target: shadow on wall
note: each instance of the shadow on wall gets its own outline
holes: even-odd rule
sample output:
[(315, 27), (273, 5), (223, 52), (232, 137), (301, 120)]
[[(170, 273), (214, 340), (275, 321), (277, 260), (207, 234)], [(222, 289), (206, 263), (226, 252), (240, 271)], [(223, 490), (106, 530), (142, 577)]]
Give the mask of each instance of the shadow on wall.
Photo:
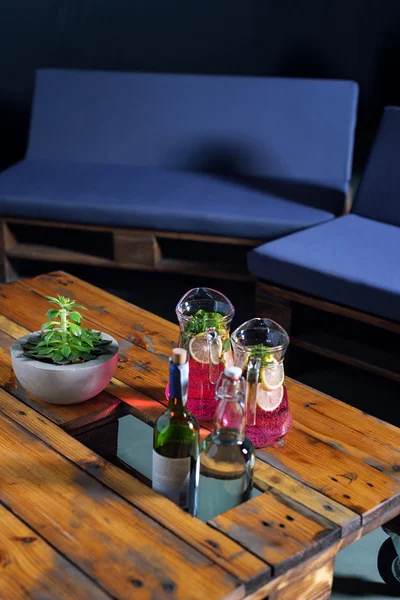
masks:
[(55, 2), (51, 0), (36, 2), (29, 0), (3, 1), (0, 23), (0, 123), (2, 130), (1, 167), (14, 162), (24, 155), (35, 69), (42, 67), (75, 68), (139, 71), (330, 77), (356, 80), (360, 85), (360, 117), (364, 124), (377, 121), (384, 103), (400, 102), (398, 91), (400, 50), (399, 43), (400, 1), (396, 0), (337, 0), (333, 3), (310, 0), (303, 2), (264, 0), (233, 0), (222, 2), (211, 0), (196, 3), (149, 0), (142, 2), (96, 0)]

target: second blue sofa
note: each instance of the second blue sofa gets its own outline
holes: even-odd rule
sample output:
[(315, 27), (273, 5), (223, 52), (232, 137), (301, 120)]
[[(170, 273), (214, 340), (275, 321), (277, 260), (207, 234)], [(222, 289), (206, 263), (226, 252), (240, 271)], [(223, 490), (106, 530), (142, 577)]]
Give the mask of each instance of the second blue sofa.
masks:
[[(314, 351), (331, 355), (352, 365), (356, 362), (364, 368), (400, 381), (400, 368), (398, 360), (398, 342), (389, 334), (376, 343), (376, 327), (400, 334), (400, 205), (399, 201), (400, 173), (400, 107), (387, 107), (385, 112), (350, 214), (312, 228), (265, 244), (251, 251), (248, 256), (249, 271), (257, 278), (258, 311), (278, 309), (281, 304), (286, 306), (285, 324), (289, 329), (294, 305), (307, 305), (328, 313), (335, 314), (373, 325), (368, 335), (363, 330), (364, 342), (351, 342), (353, 325), (347, 324), (341, 341), (334, 330), (328, 337), (321, 322), (312, 336), (303, 331), (301, 339), (293, 340), (303, 347), (314, 347)], [(330, 347), (324, 348), (315, 339), (330, 338)], [(389, 348), (394, 345), (396, 358), (390, 355)]]

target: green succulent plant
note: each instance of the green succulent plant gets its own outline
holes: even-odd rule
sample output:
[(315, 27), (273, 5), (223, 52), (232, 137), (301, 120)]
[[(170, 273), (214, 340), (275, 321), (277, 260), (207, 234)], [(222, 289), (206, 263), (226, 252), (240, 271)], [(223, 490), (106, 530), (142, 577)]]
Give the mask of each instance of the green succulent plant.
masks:
[(22, 346), (25, 355), (38, 360), (58, 364), (66, 364), (84, 362), (94, 359), (105, 353), (111, 342), (103, 339), (101, 333), (81, 327), (82, 315), (76, 309), (87, 309), (69, 298), (58, 295), (57, 297), (45, 296), (49, 301), (57, 306), (57, 308), (50, 308), (45, 315), (50, 319), (41, 326), (41, 334), (29, 337), (28, 341)]

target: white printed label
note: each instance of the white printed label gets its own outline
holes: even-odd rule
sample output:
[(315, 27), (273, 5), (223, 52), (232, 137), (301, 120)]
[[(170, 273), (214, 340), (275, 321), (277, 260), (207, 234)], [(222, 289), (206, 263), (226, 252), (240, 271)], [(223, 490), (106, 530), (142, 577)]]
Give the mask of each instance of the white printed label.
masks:
[(190, 457), (184, 458), (169, 458), (161, 456), (153, 449), (152, 472), (152, 489), (165, 496), (177, 504), (184, 509), (188, 508), (189, 483), (190, 479)]

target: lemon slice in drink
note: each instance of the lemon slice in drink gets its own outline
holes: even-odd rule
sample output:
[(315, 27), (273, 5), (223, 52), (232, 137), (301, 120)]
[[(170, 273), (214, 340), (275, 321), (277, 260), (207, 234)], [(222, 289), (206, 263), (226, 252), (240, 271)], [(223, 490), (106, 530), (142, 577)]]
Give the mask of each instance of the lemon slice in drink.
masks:
[(281, 403), (283, 399), (284, 389), (282, 385), (278, 388), (272, 391), (268, 391), (264, 388), (262, 384), (258, 384), (257, 389), (257, 405), (264, 411), (269, 412), (273, 411), (278, 408)]
[(284, 381), (284, 368), (282, 363), (278, 362), (275, 358), (271, 358), (268, 365), (261, 368), (260, 371), (260, 378), (261, 384), (265, 390), (270, 391), (276, 390), (280, 388)]
[[(190, 340), (189, 347), (189, 351), (191, 358), (197, 362), (203, 364), (208, 364), (209, 362), (208, 346), (207, 335), (204, 333), (200, 333), (195, 336)], [(216, 341), (211, 343), (211, 360), (213, 364), (218, 364), (219, 362), (222, 351), (222, 342), (220, 338), (217, 338)]]

